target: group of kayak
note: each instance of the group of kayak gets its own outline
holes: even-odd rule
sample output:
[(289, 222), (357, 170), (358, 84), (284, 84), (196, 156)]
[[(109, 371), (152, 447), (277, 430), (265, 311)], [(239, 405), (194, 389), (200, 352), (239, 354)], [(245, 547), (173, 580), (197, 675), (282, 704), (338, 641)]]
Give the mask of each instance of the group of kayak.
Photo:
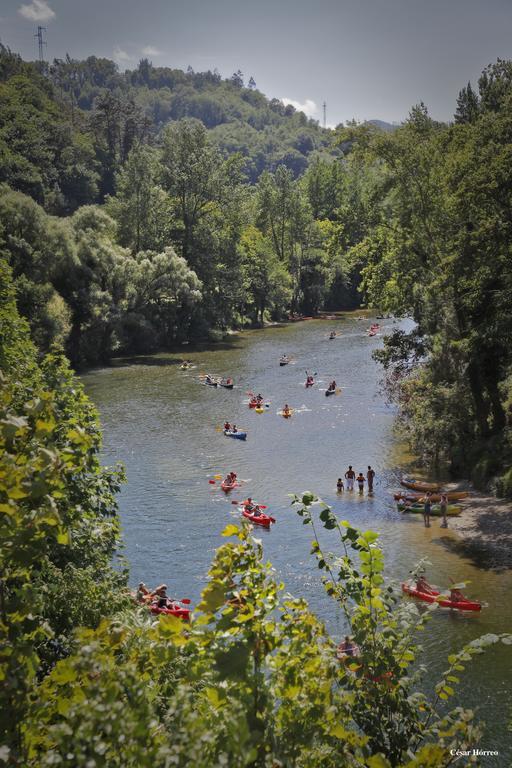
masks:
[(206, 374), (199, 377), (205, 385), (216, 387), (220, 386), (229, 389), (233, 389), (234, 385), (233, 379), (231, 377), (225, 378), (212, 376), (211, 374)]
[[(241, 502), (234, 501), (233, 504), (239, 505), (238, 509), (244, 517), (254, 524), (269, 528), (271, 524), (276, 522), (273, 517), (263, 512), (267, 508), (265, 505), (254, 502), (252, 498), (250, 497)], [(221, 489), (227, 494), (237, 487), (241, 485), (237, 477), (237, 473), (230, 471), (221, 482)]]
[(452, 503), (469, 497), (469, 491), (444, 491), (439, 484), (405, 479), (400, 482), (407, 489), (407, 492), (400, 491), (394, 494), (398, 509), (407, 513), (417, 513), (429, 516), (443, 517), (443, 527), (447, 527), (445, 518), (459, 516), (464, 508), (459, 504)]

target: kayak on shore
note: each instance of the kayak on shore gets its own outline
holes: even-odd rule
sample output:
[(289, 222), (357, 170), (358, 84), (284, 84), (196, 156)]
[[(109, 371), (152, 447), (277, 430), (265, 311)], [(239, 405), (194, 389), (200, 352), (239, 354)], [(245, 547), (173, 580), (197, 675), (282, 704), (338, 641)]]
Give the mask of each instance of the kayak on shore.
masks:
[(422, 481), (417, 481), (413, 479), (403, 479), (399, 482), (402, 486), (413, 490), (418, 491), (425, 493), (430, 491), (439, 493), (442, 489), (442, 485), (438, 483), (430, 483)]
[(236, 430), (238, 431), (228, 430), (223, 430), (224, 435), (230, 437), (241, 440), (246, 440), (247, 436), (247, 432)]
[[(420, 492), (413, 492), (407, 493), (399, 492), (394, 494), (394, 499), (397, 501), (409, 501), (413, 503), (420, 503), (424, 502), (426, 497)], [(469, 497), (470, 493), (467, 491), (451, 491), (444, 493), (449, 501), (455, 501), (462, 500)], [(439, 502), (441, 499), (441, 494), (437, 493), (433, 493), (430, 497), (431, 502)]]
[(423, 592), (417, 589), (416, 586), (410, 583), (404, 582), (401, 586), (403, 592), (412, 597), (431, 603), (437, 602), (440, 606), (465, 611), (480, 611), (482, 606), (480, 602), (465, 600), (452, 600), (447, 597), (440, 597), (441, 593), (438, 589), (434, 589), (429, 593)]
[[(397, 508), (404, 513), (412, 513), (423, 514), (424, 510), (424, 504), (407, 504), (403, 502), (398, 502)], [(454, 505), (448, 504), (446, 512), (447, 516), (459, 516), (462, 511), (462, 507), (459, 505)], [(441, 509), (439, 504), (432, 504), (430, 514), (432, 516), (441, 516)]]

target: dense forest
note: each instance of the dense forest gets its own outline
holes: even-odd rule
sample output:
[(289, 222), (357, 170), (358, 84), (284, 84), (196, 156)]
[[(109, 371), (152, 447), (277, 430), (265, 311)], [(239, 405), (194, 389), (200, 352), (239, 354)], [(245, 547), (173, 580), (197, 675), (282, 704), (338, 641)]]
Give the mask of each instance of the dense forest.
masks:
[(230, 328), (334, 309), (356, 308), (361, 302), (416, 321), (414, 331), (390, 336), (379, 356), (386, 369), (388, 394), (400, 405), (400, 425), (420, 456), (434, 467), (448, 465), (455, 474), (467, 473), (480, 485), (492, 480), (498, 492), (512, 493), (510, 422), (512, 397), (510, 299), (511, 295), (510, 162), (512, 63), (499, 60), (484, 71), (475, 91), (470, 83), (460, 91), (452, 124), (434, 122), (422, 104), (415, 106), (402, 126), (387, 132), (372, 124), (340, 126), (336, 131), (325, 130), (292, 107), (266, 97), (239, 72), (224, 80), (215, 72), (198, 73), (158, 67), (143, 59), (136, 70), (122, 73), (106, 59), (55, 61), (42, 69), (3, 48), (0, 53), (0, 251), (12, 270), (19, 312), (29, 321), (33, 339), (42, 353), (60, 344), (75, 368), (107, 361), (114, 355), (167, 349), (184, 341), (218, 337)]

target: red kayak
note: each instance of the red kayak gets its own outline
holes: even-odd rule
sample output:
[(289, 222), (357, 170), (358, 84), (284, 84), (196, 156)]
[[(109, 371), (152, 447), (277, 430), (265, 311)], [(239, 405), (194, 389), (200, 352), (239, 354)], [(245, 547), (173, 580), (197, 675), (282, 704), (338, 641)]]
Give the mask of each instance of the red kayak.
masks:
[(236, 481), (230, 484), (223, 480), (221, 483), (221, 487), (223, 491), (227, 493), (234, 489), (236, 487), (240, 484)]
[(272, 523), (275, 523), (275, 519), (272, 517), (261, 512), (259, 515), (256, 515), (245, 508), (240, 508), (243, 516), (249, 520), (254, 524), (269, 528)]
[(441, 592), (433, 589), (431, 593), (420, 592), (417, 588), (407, 583), (402, 583), (402, 591), (407, 594), (418, 599), (431, 603), (437, 602), (440, 606), (465, 611), (480, 611), (482, 606), (477, 602), (466, 600), (453, 601), (446, 598), (437, 599)]
[(183, 607), (171, 608), (159, 608), (156, 606), (151, 606), (150, 609), (151, 613), (157, 615), (161, 614), (168, 615), (172, 615), (181, 618), (186, 621), (190, 621), (191, 609)]

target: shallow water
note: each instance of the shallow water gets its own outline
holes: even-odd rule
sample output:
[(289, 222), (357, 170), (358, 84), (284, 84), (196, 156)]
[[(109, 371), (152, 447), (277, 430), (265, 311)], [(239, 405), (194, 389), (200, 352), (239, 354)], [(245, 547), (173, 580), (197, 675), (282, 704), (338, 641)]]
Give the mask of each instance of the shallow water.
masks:
[[(447, 587), (451, 580), (472, 582), (467, 591), (471, 597), (489, 603), (480, 614), (468, 615), (438, 609), (422, 640), (432, 683), (446, 666), (446, 656), (480, 634), (512, 630), (509, 606), (512, 574), (484, 571), (449, 551), (442, 542), (453, 534), (440, 529), (438, 518), (426, 530), (419, 515), (404, 516), (396, 510), (391, 493), (397, 486), (405, 458), (391, 430), (396, 413), (385, 404), (378, 385), (381, 372), (370, 353), (382, 343), (382, 337), (367, 338), (367, 323), (349, 315), (334, 321), (313, 321), (240, 334), (229, 344), (198, 352), (184, 347), (184, 354), (198, 367), (186, 372), (179, 370), (180, 356), (167, 353), (124, 361), (115, 367), (93, 371), (82, 378), (100, 412), (104, 433), (104, 463), (123, 462), (129, 479), (120, 496), (126, 555), (131, 565), (131, 582), (168, 583), (170, 594), (197, 600), (215, 549), (221, 544), (220, 531), (239, 515), (218, 487), (207, 482), (215, 474), (233, 470), (246, 482), (234, 499), (250, 496), (269, 506), (277, 521), (270, 531), (258, 530), (266, 553), (291, 593), (303, 595), (337, 638), (343, 631), (343, 620), (323, 591), (318, 570), (309, 552), (312, 532), (290, 508), (289, 493), (312, 490), (333, 506), (337, 514), (360, 528), (379, 531), (389, 579), (402, 580), (423, 555), (432, 563), (427, 574), (433, 582)], [(509, 647), (499, 645), (475, 660), (466, 676), (459, 701), (466, 706), (479, 707), (479, 718), (487, 724), (481, 749), (500, 750), (500, 758), (483, 758), (483, 765), (503, 766), (512, 764), (512, 736), (507, 730), (511, 715), (512, 662)], [(352, 493), (336, 494), (336, 480), (350, 465), (364, 472), (370, 463), (377, 472), (374, 497)], [(233, 392), (201, 385), (197, 375), (206, 371), (236, 379)], [(226, 419), (249, 431), (247, 442), (227, 438), (217, 429)], [(247, 407), (247, 391), (261, 392), (272, 405), (260, 416)], [(326, 398), (323, 390), (334, 377), (343, 394)], [(286, 402), (298, 410), (289, 421), (276, 414)], [(317, 374), (314, 388), (304, 389), (305, 369)], [(277, 361), (284, 352), (294, 357), (296, 363), (280, 368)], [(337, 540), (326, 532), (321, 540), (334, 549)], [(329, 341), (329, 329), (334, 328), (342, 335)], [(392, 322), (383, 321), (385, 333)]]

